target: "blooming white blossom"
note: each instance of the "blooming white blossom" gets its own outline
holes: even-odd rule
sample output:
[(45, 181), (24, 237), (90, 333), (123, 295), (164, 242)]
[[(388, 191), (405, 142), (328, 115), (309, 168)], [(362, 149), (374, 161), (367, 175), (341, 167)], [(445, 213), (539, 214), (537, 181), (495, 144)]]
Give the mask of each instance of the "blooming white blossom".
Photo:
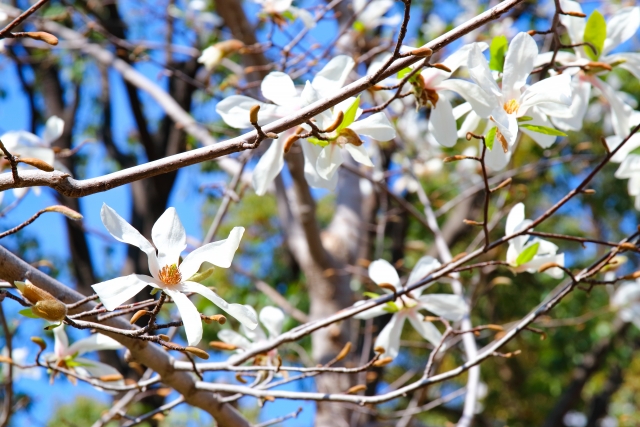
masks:
[(254, 2), (261, 5), (264, 13), (276, 16), (283, 20), (283, 16), (289, 15), (300, 19), (308, 29), (315, 27), (315, 20), (309, 11), (291, 5), (293, 4), (292, 0), (254, 0)]
[[(238, 352), (248, 351), (253, 347), (266, 341), (275, 338), (281, 334), (285, 318), (284, 313), (278, 308), (271, 306), (266, 306), (260, 312), (258, 318), (262, 326), (251, 330), (241, 325), (242, 334), (229, 329), (224, 329), (218, 332), (218, 338), (223, 342), (237, 347)], [(268, 352), (264, 361), (268, 365), (273, 365), (277, 352), (277, 347)], [(245, 304), (245, 307), (256, 315), (254, 308)]]
[[(339, 90), (344, 84), (355, 63), (352, 58), (345, 55), (340, 55), (335, 57), (325, 65), (321, 71), (317, 73), (311, 82), (307, 82), (303, 92), (299, 94), (292, 79), (286, 74), (282, 72), (270, 72), (262, 82), (261, 87), (262, 95), (275, 104), (263, 103), (247, 96), (235, 95), (226, 98), (217, 104), (216, 110), (227, 124), (235, 128), (243, 129), (251, 126), (249, 118), (250, 111), (253, 106), (259, 105), (258, 122), (261, 126), (287, 116), (316, 99), (330, 96)], [(282, 169), (284, 165), (284, 146), (286, 141), (296, 130), (290, 129), (280, 134), (262, 156), (253, 171), (252, 182), (257, 195), (264, 195), (272, 182)], [(316, 181), (322, 181), (317, 176), (314, 163), (313, 167), (305, 167), (305, 174), (311, 185)]]
[[(116, 369), (106, 364), (89, 359), (81, 357), (84, 353), (103, 350), (117, 350), (124, 347), (113, 339), (102, 334), (93, 334), (70, 345), (68, 338), (63, 325), (54, 328), (54, 353), (44, 354), (44, 359), (48, 365), (74, 371), (80, 375), (98, 378), (105, 376), (114, 376), (121, 375)], [(124, 380), (109, 383), (115, 385), (124, 385)], [(68, 377), (71, 382), (76, 381), (72, 377)]]
[(498, 170), (506, 166), (520, 128), (545, 149), (555, 142), (556, 135), (535, 131), (541, 127), (549, 129), (553, 128), (548, 118), (536, 107), (541, 104), (561, 104), (567, 106), (571, 105), (571, 91), (570, 76), (564, 74), (550, 77), (527, 87), (526, 81), (533, 68), (538, 52), (537, 46), (532, 37), (525, 33), (519, 33), (510, 43), (505, 59), (502, 77), (502, 88), (497, 85), (488, 63), (477, 44), (471, 48), (468, 65), (470, 76), (477, 85), (461, 80), (448, 80), (446, 84), (465, 98), (480, 117), (491, 120), (497, 126), (496, 143), (487, 153), (486, 163), (492, 170)]
[(254, 314), (242, 305), (228, 303), (209, 288), (190, 280), (198, 271), (203, 262), (208, 262), (219, 267), (226, 268), (230, 266), (244, 232), (244, 227), (234, 227), (227, 239), (207, 244), (191, 252), (179, 263), (180, 256), (186, 247), (186, 232), (174, 208), (168, 208), (155, 223), (152, 230), (153, 245), (110, 207), (104, 204), (101, 210), (101, 218), (104, 225), (115, 239), (138, 247), (147, 254), (150, 276), (137, 274), (121, 277), (93, 285), (94, 290), (107, 310), (113, 310), (143, 290), (147, 285), (161, 290), (173, 299), (181, 315), (189, 345), (194, 346), (201, 341), (203, 330), (200, 314), (195, 306), (185, 294), (193, 292), (202, 295), (250, 329), (257, 327), (257, 320)]
[[(380, 347), (385, 350), (383, 357), (389, 356), (395, 358), (399, 351), (401, 334), (404, 323), (407, 319), (421, 336), (434, 345), (439, 345), (442, 335), (432, 323), (426, 320), (420, 310), (425, 310), (452, 321), (460, 321), (468, 311), (467, 305), (461, 296), (450, 294), (421, 294), (430, 285), (426, 285), (411, 291), (384, 305), (377, 306), (358, 314), (354, 317), (361, 319), (368, 319), (390, 313), (394, 313), (389, 322), (382, 330), (376, 339), (374, 347)], [(378, 285), (386, 284), (391, 285), (399, 292), (403, 289), (397, 272), (391, 264), (382, 259), (371, 262), (368, 270), (370, 278)], [(414, 284), (426, 277), (429, 273), (440, 267), (440, 263), (429, 255), (420, 259), (412, 271), (407, 282), (407, 286)], [(391, 289), (383, 288), (386, 293), (391, 294)]]
[[(557, 254), (558, 248), (555, 244), (542, 239), (536, 238), (530, 239), (529, 235), (525, 234), (514, 238), (509, 241), (506, 261), (518, 272), (526, 271), (530, 273), (535, 273), (543, 264), (550, 263), (554, 263), (564, 267), (564, 253)], [(525, 219), (525, 207), (523, 203), (518, 203), (511, 210), (507, 218), (505, 230), (505, 235), (508, 236), (519, 232), (533, 224), (531, 220)], [(563, 275), (563, 270), (557, 267), (553, 267), (545, 270), (545, 273), (555, 278), (561, 278)]]
[(640, 328), (640, 279), (636, 279), (635, 281), (626, 281), (621, 283), (615, 291), (610, 301), (610, 306), (618, 311), (618, 315), (620, 319), (626, 322), (632, 322), (636, 327)]

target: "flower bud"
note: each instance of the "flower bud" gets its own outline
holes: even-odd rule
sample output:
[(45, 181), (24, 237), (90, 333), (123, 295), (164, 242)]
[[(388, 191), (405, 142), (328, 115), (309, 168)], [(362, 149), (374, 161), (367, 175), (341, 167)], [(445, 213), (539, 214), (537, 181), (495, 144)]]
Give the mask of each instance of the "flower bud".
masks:
[(374, 352), (377, 353), (384, 353), (386, 351), (384, 347), (380, 346), (378, 346), (374, 348)]
[(67, 313), (67, 306), (63, 303), (55, 299), (50, 300), (44, 300), (36, 302), (32, 307), (32, 312), (36, 315), (46, 320), (53, 322), (61, 322), (66, 317)]
[(339, 361), (343, 359), (347, 356), (351, 349), (352, 344), (350, 343), (352, 342), (347, 342), (335, 359), (337, 361)]
[(25, 36), (35, 40), (38, 40), (43, 41), (48, 44), (54, 46), (58, 44), (58, 38), (55, 36), (49, 33), (41, 31), (37, 31), (35, 32), (27, 32), (26, 31)]
[(139, 310), (134, 314), (130, 320), (130, 324), (134, 324), (142, 317), (150, 313), (149, 311), (145, 310)]
[(367, 390), (366, 389), (366, 385), (360, 384), (359, 384), (348, 389), (345, 393), (346, 394), (355, 394), (361, 391)]
[(254, 125), (257, 125), (258, 121), (258, 113), (260, 109), (260, 105), (255, 105), (251, 107), (250, 112), (250, 116), (249, 114), (250, 119), (250, 123)]
[(296, 130), (295, 134), (291, 135), (285, 140), (284, 147), (284, 152), (285, 154), (289, 152), (293, 144), (300, 139), (299, 137), (303, 132), (304, 134), (304, 129), (300, 127), (299, 126)]
[(208, 344), (213, 348), (219, 350), (236, 350), (238, 347), (234, 345), (219, 341), (212, 341)]
[(450, 68), (445, 65), (441, 63), (435, 63), (437, 64), (432, 64), (432, 67), (450, 73), (453, 71)]
[(373, 366), (376, 367), (381, 367), (386, 365), (392, 362), (394, 358), (390, 357), (386, 357), (381, 359), (380, 359), (373, 363)]
[(334, 121), (330, 126), (323, 130), (323, 132), (328, 133), (335, 131), (340, 125), (343, 122), (344, 118), (344, 113), (341, 111), (339, 111)]
[(419, 48), (411, 50), (409, 53), (413, 56), (426, 57), (431, 57), (433, 53), (432, 49), (426, 46), (424, 46)]
[(45, 341), (41, 338), (35, 336), (30, 338), (32, 342), (33, 342), (39, 346), (41, 350), (42, 351), (44, 351), (46, 349), (47, 345)]
[(343, 128), (339, 133), (336, 141), (339, 145), (343, 146), (348, 143), (357, 146), (361, 146), (363, 143), (359, 137), (356, 132), (349, 128)]
[(185, 348), (187, 352), (203, 359), (209, 359), (209, 354), (203, 350), (196, 347), (189, 346)]
[(168, 335), (162, 334), (158, 334), (158, 337), (162, 340), (166, 342), (169, 342), (170, 341), (170, 337)]
[(62, 205), (54, 205), (44, 209), (45, 212), (55, 212), (60, 213), (64, 215), (68, 218), (72, 220), (79, 220), (84, 219), (82, 215), (74, 210)]
[(54, 171), (54, 167), (47, 163), (42, 160), (35, 158), (19, 158), (17, 162), (27, 164), (29, 165), (46, 172), (52, 172)]
[(107, 375), (104, 375), (99, 377), (98, 379), (103, 382), (113, 382), (120, 381), (124, 379), (122, 375), (120, 374), (111, 374)]
[(567, 11), (562, 13), (565, 15), (566, 15), (574, 17), (584, 18), (587, 16), (584, 13), (575, 11)]

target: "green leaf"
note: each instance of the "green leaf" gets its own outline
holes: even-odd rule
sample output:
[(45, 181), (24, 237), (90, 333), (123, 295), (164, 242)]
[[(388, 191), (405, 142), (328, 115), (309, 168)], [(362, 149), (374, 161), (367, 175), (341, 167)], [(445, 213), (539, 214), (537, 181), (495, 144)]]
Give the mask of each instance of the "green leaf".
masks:
[(314, 137), (309, 137), (305, 139), (311, 143), (318, 146), (323, 147), (327, 146), (329, 143), (329, 141), (321, 140)]
[(352, 104), (344, 113), (344, 117), (342, 122), (335, 131), (338, 132), (343, 129), (347, 127), (354, 122), (359, 105), (360, 97), (358, 96)]
[(516, 260), (516, 266), (520, 266), (532, 260), (537, 253), (540, 243), (536, 242), (523, 250), (518, 256)]
[(497, 129), (498, 128), (494, 127), (490, 129), (485, 137), (485, 143), (486, 147), (490, 150), (492, 151), (495, 140)]
[(525, 124), (520, 124), (519, 127), (535, 132), (548, 135), (559, 136), (567, 136), (567, 134), (563, 132), (556, 129), (544, 126), (539, 125)]
[(153, 288), (150, 292), (151, 295), (155, 295), (156, 293), (160, 291), (160, 289), (158, 288)]
[(400, 309), (396, 303), (392, 301), (388, 302), (387, 302), (384, 307), (384, 311), (391, 313), (394, 313), (400, 311)]
[(280, 14), (285, 18), (290, 21), (294, 21), (295, 20), (295, 16), (293, 14), (290, 10), (286, 10)]
[(188, 281), (197, 282), (199, 283), (203, 281), (209, 277), (213, 272), (214, 271), (214, 267), (212, 267), (200, 273), (195, 273), (192, 277), (188, 279)]
[(83, 362), (79, 362), (75, 360), (71, 359), (68, 359), (64, 361), (68, 367), (90, 367), (95, 366), (94, 364)]
[(363, 32), (366, 30), (366, 26), (360, 21), (355, 21), (353, 24), (354, 31), (355, 30), (359, 32)]
[(401, 79), (413, 71), (412, 70), (410, 67), (406, 67), (398, 72), (397, 74), (397, 78), (400, 79)]
[(524, 122), (533, 120), (533, 118), (529, 116), (524, 116), (517, 118), (517, 121), (520, 122)]
[(40, 317), (35, 314), (34, 314), (31, 308), (26, 308), (24, 309), (19, 311), (18, 313), (26, 317), (31, 318), (38, 318)]
[(493, 39), (490, 45), (490, 60), (489, 65), (490, 69), (500, 72), (503, 72), (504, 61), (508, 47), (508, 42), (506, 36), (502, 35), (494, 38)]
[(363, 295), (373, 299), (380, 297), (380, 295), (376, 293), (372, 292), (364, 292)]
[(583, 41), (586, 43), (590, 43), (598, 50), (596, 55), (588, 45), (584, 47), (586, 53), (593, 61), (597, 61), (602, 52), (604, 45), (607, 31), (606, 26), (606, 22), (603, 16), (596, 9), (591, 15), (587, 21), (584, 32)]

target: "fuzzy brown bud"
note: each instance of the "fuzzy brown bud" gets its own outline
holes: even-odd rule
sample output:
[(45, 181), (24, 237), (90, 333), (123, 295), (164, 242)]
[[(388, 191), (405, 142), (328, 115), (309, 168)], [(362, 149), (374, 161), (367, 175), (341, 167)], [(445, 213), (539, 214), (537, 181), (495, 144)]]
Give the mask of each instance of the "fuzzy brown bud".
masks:
[(43, 351), (46, 349), (47, 345), (45, 341), (40, 337), (37, 337), (35, 336), (30, 338), (32, 342), (33, 342), (39, 346), (42, 351)]
[(260, 105), (255, 105), (251, 107), (250, 112), (250, 123), (253, 125), (257, 125), (258, 123), (258, 113), (260, 109)]
[(363, 142), (359, 137), (356, 132), (349, 128), (345, 128), (340, 131), (336, 140), (338, 144), (343, 146), (348, 143), (357, 146), (361, 146)]
[(386, 357), (381, 359), (380, 359), (373, 363), (373, 366), (377, 367), (381, 367), (386, 365), (392, 362), (394, 358), (390, 357)]
[(348, 389), (345, 393), (348, 394), (355, 394), (361, 391), (363, 391), (367, 389), (366, 385), (360, 384), (358, 385), (356, 385)]
[(209, 346), (215, 349), (220, 350), (229, 350), (229, 351), (238, 349), (237, 348), (237, 346), (223, 342), (219, 341), (210, 341)]
[(119, 381), (124, 379), (122, 375), (120, 374), (109, 374), (111, 375), (106, 375), (99, 377), (99, 380), (105, 382), (112, 382)]
[(378, 346), (374, 348), (374, 352), (377, 353), (384, 353), (386, 351), (384, 347)]
[(19, 158), (17, 162), (27, 164), (29, 165), (46, 172), (53, 172), (54, 170), (53, 166), (40, 159), (34, 158)]
[(205, 351), (201, 349), (196, 347), (189, 346), (185, 348), (186, 353), (187, 352), (203, 359), (209, 359), (209, 354)]
[(352, 346), (351, 342), (347, 342), (345, 345), (336, 357), (335, 360), (338, 361), (342, 360), (343, 359), (348, 355), (350, 351)]
[(450, 68), (445, 65), (441, 63), (437, 63), (432, 65), (433, 68), (436, 68), (446, 72), (451, 73), (452, 71)]
[(32, 308), (32, 312), (36, 315), (47, 320), (54, 322), (59, 322), (63, 320), (67, 313), (67, 308), (65, 304), (58, 300), (49, 293), (35, 286), (27, 280), (26, 282), (15, 281), (14, 284), (26, 299), (33, 304)]
[(586, 16), (586, 14), (582, 13), (583, 12), (571, 11), (568, 11), (561, 13), (568, 16), (583, 18), (587, 17)]
[(329, 133), (335, 131), (340, 125), (343, 122), (344, 118), (344, 113), (341, 111), (339, 111), (334, 121), (330, 126), (323, 130), (323, 132)]
[(142, 317), (146, 315), (150, 314), (150, 312), (146, 310), (139, 310), (132, 316), (130, 320), (130, 324), (134, 324)]
[(455, 156), (450, 156), (446, 157), (443, 159), (443, 163), (449, 163), (451, 162), (463, 160), (468, 158), (467, 156), (461, 155), (453, 155)]
[(389, 283), (381, 283), (377, 285), (380, 286), (378, 287), (389, 290), (393, 292), (396, 292), (396, 287)]
[(168, 335), (162, 334), (158, 334), (158, 337), (162, 340), (166, 342), (169, 342), (170, 341), (170, 337)]
[(43, 41), (48, 44), (54, 46), (58, 44), (58, 38), (55, 36), (49, 33), (41, 31), (37, 31), (35, 32), (27, 32), (26, 31), (25, 36), (35, 40), (38, 40)]
[(409, 53), (413, 56), (426, 57), (431, 57), (433, 53), (432, 49), (426, 46), (424, 46), (419, 48), (411, 50)]
[(83, 215), (65, 206), (59, 205), (54, 205), (44, 209), (45, 212), (56, 212), (62, 214), (68, 218), (72, 220), (78, 221), (83, 219)]

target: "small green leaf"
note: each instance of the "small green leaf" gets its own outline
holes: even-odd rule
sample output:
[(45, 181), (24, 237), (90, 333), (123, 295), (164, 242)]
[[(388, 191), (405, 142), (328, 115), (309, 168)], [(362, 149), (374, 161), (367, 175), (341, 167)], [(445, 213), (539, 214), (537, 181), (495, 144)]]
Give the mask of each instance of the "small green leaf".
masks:
[(363, 295), (373, 299), (380, 297), (380, 295), (376, 293), (372, 292), (364, 292)]
[(366, 26), (360, 21), (355, 21), (353, 24), (354, 31), (355, 30), (359, 32), (363, 32), (366, 30)]
[(495, 140), (497, 129), (498, 128), (494, 127), (490, 129), (485, 137), (485, 143), (486, 147), (490, 150), (492, 151)]
[(508, 47), (508, 42), (506, 36), (502, 35), (494, 38), (493, 39), (490, 45), (490, 60), (489, 65), (490, 69), (500, 72), (503, 72), (504, 61)]
[(520, 266), (532, 260), (537, 253), (540, 244), (537, 242), (525, 248), (518, 256), (516, 260), (516, 266)]
[(161, 290), (158, 288), (154, 288), (150, 291), (150, 295), (154, 295)]
[(61, 323), (49, 325), (44, 328), (46, 331), (51, 330), (61, 326), (62, 324), (62, 322), (59, 322)]
[(305, 139), (311, 143), (318, 146), (323, 147), (327, 146), (329, 143), (329, 141), (321, 140), (314, 137), (309, 137)]
[(207, 278), (213, 273), (214, 269), (214, 267), (212, 267), (200, 273), (196, 273), (191, 277), (187, 280), (189, 281), (196, 282), (201, 282)]
[(68, 359), (64, 361), (68, 367), (90, 367), (95, 366), (94, 364), (83, 362), (78, 362), (77, 360), (69, 359)]
[(347, 127), (354, 122), (359, 105), (360, 97), (358, 96), (348, 109), (344, 113), (344, 117), (342, 122), (335, 131), (338, 132)]
[(293, 14), (290, 10), (286, 10), (280, 14), (285, 18), (290, 21), (294, 21), (295, 20), (295, 16)]
[(596, 9), (588, 19), (585, 27), (583, 39), (585, 43), (590, 43), (596, 48), (597, 54), (588, 46), (584, 47), (586, 53), (593, 61), (597, 61), (602, 52), (607, 34), (606, 22), (603, 16)]
[(539, 125), (525, 124), (520, 124), (519, 127), (535, 132), (548, 135), (557, 136), (567, 136), (567, 134), (563, 132), (556, 129), (544, 126)]
[(520, 122), (524, 122), (533, 120), (533, 118), (529, 116), (524, 116), (517, 118), (517, 121)]
[(410, 67), (406, 67), (398, 72), (397, 74), (397, 78), (400, 79), (401, 79), (413, 71), (412, 70)]
[(388, 302), (387, 302), (384, 307), (384, 311), (391, 313), (395, 313), (399, 311), (400, 311), (400, 309), (396, 303), (392, 301)]
[(18, 313), (26, 317), (31, 318), (38, 318), (40, 317), (35, 314), (34, 314), (31, 308), (26, 308), (24, 309), (19, 311)]

